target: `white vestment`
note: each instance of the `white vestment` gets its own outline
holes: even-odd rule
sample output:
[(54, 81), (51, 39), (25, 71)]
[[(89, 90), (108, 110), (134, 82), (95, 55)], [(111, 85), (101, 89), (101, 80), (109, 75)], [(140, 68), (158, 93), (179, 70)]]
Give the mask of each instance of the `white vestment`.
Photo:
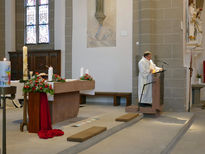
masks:
[(152, 73), (150, 73), (151, 68), (153, 71), (157, 72), (162, 68), (156, 67), (156, 66), (153, 62), (152, 60), (148, 61), (145, 57), (141, 57), (143, 58), (139, 61), (138, 65), (139, 69), (138, 86), (138, 101), (141, 103), (153, 104), (152, 103), (152, 84), (150, 84), (146, 86), (145, 86), (142, 96), (141, 102), (140, 102), (141, 92), (142, 94), (143, 85), (147, 83), (152, 82)]

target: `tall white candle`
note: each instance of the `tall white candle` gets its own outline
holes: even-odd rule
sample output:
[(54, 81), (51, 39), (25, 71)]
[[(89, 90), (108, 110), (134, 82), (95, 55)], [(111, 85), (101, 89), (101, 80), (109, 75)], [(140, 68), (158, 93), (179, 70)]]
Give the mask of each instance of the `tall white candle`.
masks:
[(80, 69), (80, 77), (84, 75), (84, 68), (82, 66)]
[(4, 61), (0, 61), (0, 87), (10, 87), (11, 74), (10, 61), (6, 61), (4, 58)]
[(85, 71), (85, 74), (89, 74), (89, 70), (87, 68)]
[(50, 66), (48, 70), (48, 81), (52, 81), (53, 71), (53, 67)]
[(27, 50), (27, 47), (25, 46), (23, 46), (23, 80), (28, 80), (28, 59), (27, 52), (28, 54)]

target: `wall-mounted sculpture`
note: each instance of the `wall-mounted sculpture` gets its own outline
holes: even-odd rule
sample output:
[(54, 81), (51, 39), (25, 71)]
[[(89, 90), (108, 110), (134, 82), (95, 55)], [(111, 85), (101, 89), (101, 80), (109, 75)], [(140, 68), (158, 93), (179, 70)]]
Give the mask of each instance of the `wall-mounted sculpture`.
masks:
[(202, 3), (203, 5), (203, 0), (200, 1), (200, 4), (199, 1), (192, 0), (188, 0), (187, 15), (187, 45), (190, 46), (200, 47), (202, 44), (202, 33), (203, 35), (202, 28), (202, 22), (201, 15), (203, 8)]
[(87, 48), (104, 47), (115, 47), (116, 45), (116, 0), (87, 0), (87, 26)]
[(95, 16), (97, 20), (100, 25), (103, 25), (103, 22), (106, 17), (104, 13), (104, 0), (96, 0), (96, 9)]

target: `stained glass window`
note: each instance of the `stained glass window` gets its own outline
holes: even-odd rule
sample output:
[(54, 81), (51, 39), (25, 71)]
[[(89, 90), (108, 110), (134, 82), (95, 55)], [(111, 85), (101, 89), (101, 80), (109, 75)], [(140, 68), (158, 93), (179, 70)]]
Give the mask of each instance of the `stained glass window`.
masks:
[(27, 25), (35, 25), (36, 23), (36, 7), (27, 7)]
[(45, 43), (49, 42), (49, 38), (48, 25), (40, 25), (39, 28), (39, 43)]
[(48, 4), (48, 0), (39, 0), (39, 4), (41, 5), (44, 4)]
[(26, 5), (27, 6), (32, 6), (36, 5), (36, 0), (27, 0)]
[(50, 39), (49, 41), (49, 0), (25, 0), (26, 19), (25, 32), (26, 39), (25, 40), (26, 44), (32, 44), (45, 43), (49, 43)]
[(27, 44), (36, 44), (36, 26), (27, 26), (26, 32), (27, 34), (27, 41), (26, 39)]
[(48, 24), (48, 6), (46, 5), (44, 6), (39, 6), (39, 24)]

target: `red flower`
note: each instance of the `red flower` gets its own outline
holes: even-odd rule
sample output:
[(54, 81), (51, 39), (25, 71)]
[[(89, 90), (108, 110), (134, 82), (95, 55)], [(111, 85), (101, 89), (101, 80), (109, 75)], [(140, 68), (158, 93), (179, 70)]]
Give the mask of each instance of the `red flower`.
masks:
[(24, 88), (23, 86), (23, 91), (27, 93), (32, 92), (41, 92), (50, 93), (52, 95), (54, 94), (54, 90), (52, 89), (52, 85), (50, 88), (49, 85), (45, 82), (45, 78), (44, 80), (43, 78), (36, 75), (34, 77), (27, 82), (26, 81)]

